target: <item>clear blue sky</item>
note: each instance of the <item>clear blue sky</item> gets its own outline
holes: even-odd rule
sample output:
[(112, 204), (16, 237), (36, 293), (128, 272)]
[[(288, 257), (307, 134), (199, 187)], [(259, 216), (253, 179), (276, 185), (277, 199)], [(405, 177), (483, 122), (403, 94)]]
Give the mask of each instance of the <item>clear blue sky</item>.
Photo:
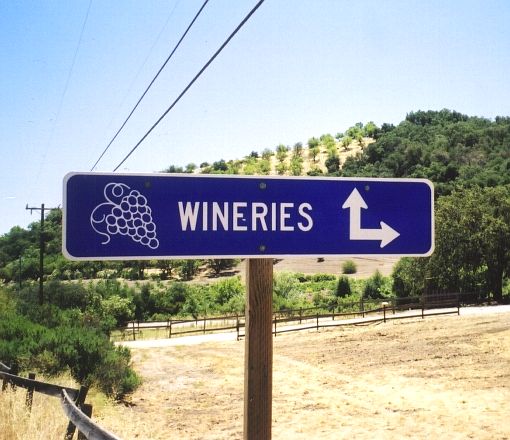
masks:
[[(409, 111), (449, 108), (468, 114), (493, 118), (498, 115), (510, 116), (510, 2), (506, 0), (413, 1), (267, 0), (177, 106), (120, 169), (125, 172), (155, 172), (173, 164), (242, 158), (251, 152), (284, 143), (290, 145), (324, 133), (343, 131), (358, 121), (399, 123)], [(204, 0), (130, 1), (92, 1), (80, 43), (80, 37), (90, 0), (21, 0), (0, 2), (0, 107), (1, 172), (0, 177), (0, 235), (15, 225), (25, 226), (39, 217), (25, 212), (25, 204), (55, 206), (62, 204), (62, 179), (69, 171), (89, 171), (201, 5)], [(252, 7), (257, 0), (210, 0), (195, 26), (115, 143), (99, 164), (97, 171), (112, 171)]]

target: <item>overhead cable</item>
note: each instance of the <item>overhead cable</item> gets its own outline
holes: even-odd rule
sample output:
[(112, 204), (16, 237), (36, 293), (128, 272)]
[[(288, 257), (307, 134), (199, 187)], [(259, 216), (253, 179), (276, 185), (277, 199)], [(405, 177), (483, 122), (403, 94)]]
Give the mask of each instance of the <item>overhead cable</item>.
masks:
[(112, 117), (108, 124), (108, 128), (110, 128), (122, 109), (123, 109), (128, 97), (132, 96), (132, 91), (148, 61), (153, 54), (155, 48), (160, 41), (172, 18), (175, 12), (181, 1), (182, 0), (177, 0), (174, 5), (172, 9), (168, 15), (166, 20), (163, 26), (160, 30), (157, 36), (153, 42), (150, 48), (146, 53), (145, 58), (141, 64), (138, 68), (136, 73), (132, 79), (129, 86), (125, 91), (124, 95), (118, 107), (119, 107), (115, 113)]
[(251, 10), (214, 54), (195, 76), (167, 109), (152, 126), (114, 169), (113, 172), (117, 171), (120, 167), (131, 155), (166, 116), (187, 92), (195, 82), (209, 66), (237, 33), (246, 23), (261, 5), (266, 0), (260, 0)]
[(205, 0), (201, 7), (198, 11), (177, 43), (167, 58), (151, 81), (129, 114), (101, 154), (92, 167), (90, 171), (93, 171), (99, 162), (110, 147), (131, 117), (151, 87), (167, 64), (170, 60), (193, 25), (199, 16), (209, 0)]
[(39, 168), (35, 180), (36, 184), (38, 183), (41, 172), (44, 167), (49, 148), (53, 141), (56, 129), (67, 93), (73, 73), (78, 54), (81, 46), (84, 33), (88, 20), (92, 4), (92, 0), (89, 0), (89, 2), (85, 16), (81, 28), (77, 44), (75, 48), (71, 64), (70, 65), (63, 90), (61, 94), (56, 114), (54, 118), (50, 134), (40, 161)]

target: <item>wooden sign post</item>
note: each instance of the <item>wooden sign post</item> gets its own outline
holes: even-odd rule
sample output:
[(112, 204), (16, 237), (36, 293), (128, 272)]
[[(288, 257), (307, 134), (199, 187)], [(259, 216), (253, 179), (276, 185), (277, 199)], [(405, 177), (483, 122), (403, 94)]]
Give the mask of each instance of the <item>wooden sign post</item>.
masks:
[(269, 258), (262, 259), (246, 259), (246, 281), (247, 287), (245, 341), (245, 360), (244, 413), (244, 440), (271, 440), (272, 412), (272, 354), (273, 350), (272, 323), (273, 260)]
[(430, 181), (421, 179), (339, 178), (163, 174), (70, 173), (64, 177), (63, 240), (63, 254), (71, 260), (141, 260), (193, 258), (246, 258), (247, 285), (245, 343), (244, 440), (270, 440), (272, 416), (272, 322), (273, 258), (320, 255), (327, 256), (376, 255), (400, 256), (430, 256), (434, 247), (434, 188)]

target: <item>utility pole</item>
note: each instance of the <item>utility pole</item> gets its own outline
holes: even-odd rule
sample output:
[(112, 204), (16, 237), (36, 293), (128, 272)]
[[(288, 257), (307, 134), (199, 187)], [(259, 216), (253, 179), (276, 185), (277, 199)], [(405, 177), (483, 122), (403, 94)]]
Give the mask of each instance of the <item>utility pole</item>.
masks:
[(27, 203), (26, 210), (30, 210), (31, 214), (35, 211), (41, 211), (40, 228), (40, 248), (39, 271), (39, 304), (42, 305), (44, 301), (43, 290), (44, 265), (44, 215), (45, 211), (50, 211), (58, 208), (45, 208), (45, 204), (41, 204), (41, 207), (29, 207)]

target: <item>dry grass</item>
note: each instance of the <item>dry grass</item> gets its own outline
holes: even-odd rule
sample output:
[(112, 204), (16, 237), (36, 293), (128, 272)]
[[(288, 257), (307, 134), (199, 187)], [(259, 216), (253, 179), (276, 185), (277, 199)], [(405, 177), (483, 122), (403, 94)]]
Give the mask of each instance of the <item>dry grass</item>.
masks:
[[(510, 425), (507, 420), (510, 409), (510, 313), (497, 315), (436, 317), (424, 320), (391, 323), (368, 327), (324, 330), (316, 332), (282, 335), (275, 337), (273, 395), (273, 439), (335, 439), (344, 438), (369, 439), (506, 439), (510, 438)], [(132, 407), (111, 407), (100, 418), (103, 426), (125, 439), (242, 439), (243, 409), (243, 342), (232, 342), (133, 350), (135, 367), (144, 379), (144, 385), (132, 396)]]
[[(56, 398), (36, 393), (34, 393), (32, 411), (28, 412), (25, 402), (27, 391), (21, 388), (13, 390), (9, 386), (6, 391), (0, 393), (0, 440), (43, 440), (63, 438), (68, 424), (68, 421), (61, 407), (60, 400)], [(67, 379), (64, 378), (60, 380), (50, 380), (49, 382), (65, 386), (76, 386)], [(36, 378), (40, 381), (45, 379)]]
[[(18, 388), (14, 390), (9, 386), (5, 392), (0, 391), (0, 440), (42, 440), (63, 439), (69, 422), (62, 409), (60, 399), (34, 392), (32, 410), (28, 410), (25, 404), (27, 392), (25, 388)], [(90, 389), (86, 401), (93, 405), (93, 420), (95, 420), (95, 414), (109, 414), (110, 410), (117, 407), (101, 393), (94, 389)], [(72, 388), (80, 387), (68, 376), (63, 375), (55, 378), (45, 378), (39, 375), (36, 379), (42, 381)]]
[[(273, 395), (273, 439), (334, 440), (341, 438), (372, 439), (463, 439), (502, 440), (510, 438), (508, 415), (510, 409), (510, 312), (483, 316), (452, 316), (397, 322), (365, 327), (341, 328), (281, 335), (274, 339)], [(114, 405), (96, 396), (93, 420), (123, 439), (242, 439), (243, 407), (244, 342), (231, 341), (196, 345), (133, 350), (134, 367), (143, 376), (144, 384), (132, 397), (132, 405)], [(59, 439), (66, 424), (57, 400), (36, 395), (33, 414), (28, 418), (24, 410), (24, 392), (0, 394), (0, 439)], [(16, 432), (12, 429), (13, 424), (22, 429)]]

